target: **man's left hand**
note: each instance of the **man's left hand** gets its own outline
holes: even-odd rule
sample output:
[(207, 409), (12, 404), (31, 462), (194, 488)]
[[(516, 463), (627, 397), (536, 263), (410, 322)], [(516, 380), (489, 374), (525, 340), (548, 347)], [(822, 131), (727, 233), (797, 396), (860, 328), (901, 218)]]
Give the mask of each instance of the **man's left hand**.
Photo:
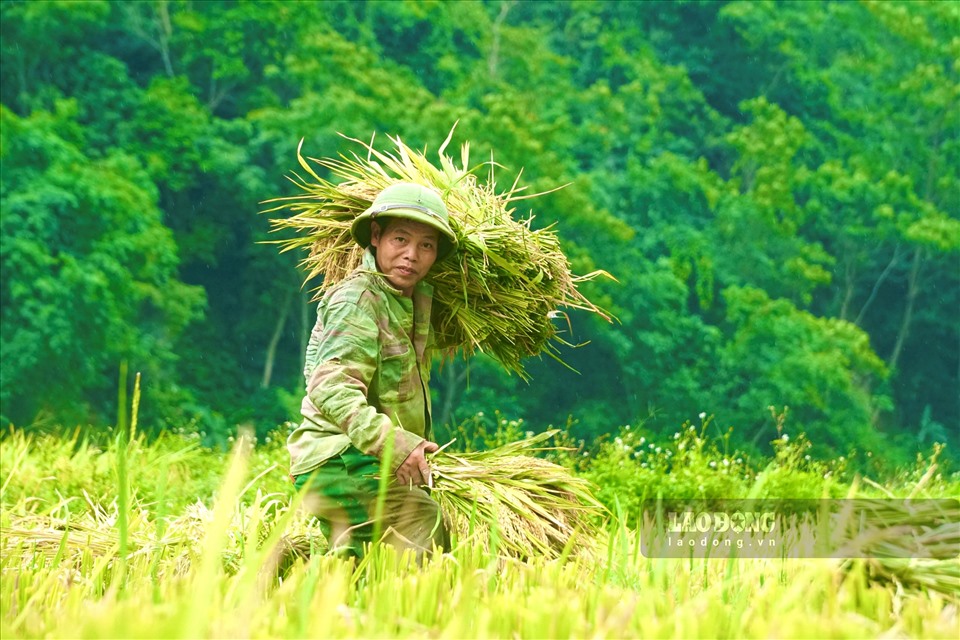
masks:
[(432, 475), (425, 454), (437, 451), (440, 447), (435, 443), (424, 440), (407, 457), (396, 470), (396, 478), (402, 484), (420, 486), (425, 485), (432, 488)]

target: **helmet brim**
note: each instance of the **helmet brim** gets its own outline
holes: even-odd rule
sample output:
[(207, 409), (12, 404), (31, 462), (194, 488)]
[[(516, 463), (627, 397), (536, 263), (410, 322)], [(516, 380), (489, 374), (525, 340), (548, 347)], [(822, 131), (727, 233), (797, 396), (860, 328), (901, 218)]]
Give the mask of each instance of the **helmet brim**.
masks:
[(354, 239), (361, 247), (366, 248), (371, 244), (371, 222), (379, 218), (398, 218), (410, 220), (424, 224), (437, 230), (441, 236), (438, 249), (437, 260), (443, 259), (457, 247), (457, 239), (452, 229), (441, 220), (416, 209), (399, 207), (391, 209), (387, 212), (382, 213), (375, 211), (372, 206), (358, 216), (353, 222), (351, 228), (351, 234)]

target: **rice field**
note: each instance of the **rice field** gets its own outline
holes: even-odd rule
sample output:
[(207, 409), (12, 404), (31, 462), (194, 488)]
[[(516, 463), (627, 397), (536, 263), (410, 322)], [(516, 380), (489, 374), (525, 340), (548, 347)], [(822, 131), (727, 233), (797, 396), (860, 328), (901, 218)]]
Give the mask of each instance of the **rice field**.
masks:
[(435, 555), (422, 566), (389, 547), (374, 546), (361, 562), (324, 555), (323, 537), (297, 509), (298, 499), (285, 484), (282, 447), (274, 443), (218, 455), (176, 437), (149, 443), (141, 438), (98, 448), (78, 438), (28, 437), (16, 432), (3, 440), (0, 530), (0, 634), (4, 638), (622, 638), (957, 638), (958, 592), (908, 586), (895, 580), (879, 580), (869, 561), (785, 559), (690, 560), (647, 558), (641, 552), (637, 533), (615, 518), (596, 522), (589, 553), (574, 540), (558, 557), (515, 560), (498, 548), (495, 532), (484, 540), (462, 540), (448, 553)]

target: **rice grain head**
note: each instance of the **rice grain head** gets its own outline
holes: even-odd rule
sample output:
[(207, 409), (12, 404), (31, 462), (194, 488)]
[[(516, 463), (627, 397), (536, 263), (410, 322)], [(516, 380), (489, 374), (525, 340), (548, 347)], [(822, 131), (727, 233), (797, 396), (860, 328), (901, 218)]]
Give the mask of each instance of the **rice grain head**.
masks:
[(597, 521), (606, 511), (593, 494), (591, 484), (577, 477), (564, 467), (532, 455), (546, 449), (542, 443), (559, 432), (552, 430), (484, 452), (452, 453), (442, 450), (431, 456), (431, 466), (435, 479), (433, 495), (440, 505), (448, 528), (460, 539), (480, 540), (488, 551), (494, 528), (501, 552), (511, 557), (559, 556), (572, 540), (576, 552), (587, 555), (594, 551), (597, 540), (590, 532), (597, 531)]

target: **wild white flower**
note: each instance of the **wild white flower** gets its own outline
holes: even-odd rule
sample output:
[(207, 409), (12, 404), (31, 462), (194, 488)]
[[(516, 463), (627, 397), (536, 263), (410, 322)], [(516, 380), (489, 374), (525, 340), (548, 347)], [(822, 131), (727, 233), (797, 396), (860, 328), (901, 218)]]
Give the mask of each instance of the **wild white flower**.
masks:
[(705, 419), (707, 415), (706, 412), (702, 412), (698, 415), (701, 420)]
[(789, 441), (789, 437), (788, 434), (784, 433), (781, 437), (781, 439), (783, 442), (787, 442)]
[(679, 451), (680, 450), (681, 451), (685, 449), (685, 442), (680, 442), (677, 447)]
[(627, 431), (629, 431), (631, 429), (631, 425), (628, 424), (623, 428)]
[(655, 450), (656, 453), (658, 454), (662, 452), (662, 449), (659, 447), (658, 446)]
[(810, 461), (811, 460), (811, 456), (808, 454), (804, 456), (804, 458), (806, 461)]
[(716, 468), (717, 464), (716, 461), (710, 461), (709, 463), (709, 467), (714, 468)]
[(680, 438), (680, 434), (679, 432), (675, 432), (674, 437), (675, 441), (676, 440)]
[(722, 461), (723, 465), (725, 466), (729, 466), (730, 463), (728, 459), (724, 458)]
[(533, 431), (529, 430), (525, 432), (526, 437), (529, 438), (534, 436), (535, 435)]
[(645, 437), (641, 436), (639, 442), (640, 445), (644, 444), (646, 440), (645, 441)]

